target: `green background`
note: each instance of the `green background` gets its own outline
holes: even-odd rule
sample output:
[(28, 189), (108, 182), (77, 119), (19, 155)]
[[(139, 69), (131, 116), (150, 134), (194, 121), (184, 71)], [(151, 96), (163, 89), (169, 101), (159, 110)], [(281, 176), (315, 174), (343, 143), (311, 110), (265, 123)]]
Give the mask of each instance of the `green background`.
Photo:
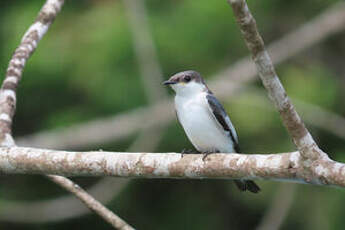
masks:
[[(66, 1), (63, 9), (27, 64), (18, 91), (18, 101), (14, 124), (14, 136), (18, 137), (44, 130), (51, 130), (102, 117), (110, 116), (142, 106), (148, 105), (133, 47), (133, 41), (122, 1), (108, 0)], [(224, 180), (197, 180), (139, 179), (133, 181), (107, 205), (112, 210), (138, 229), (255, 229), (261, 221), (282, 183), (270, 181), (258, 181), (263, 191), (258, 195), (239, 192), (232, 183)], [(248, 54), (231, 10), (226, 1), (192, 0), (147, 0), (146, 4), (152, 33), (165, 79), (177, 72), (188, 69), (198, 70), (206, 79)], [(289, 95), (293, 98), (323, 107), (344, 116), (345, 32), (341, 32), (291, 58), (277, 66), (277, 71)], [(249, 85), (250, 89), (222, 101), (230, 115), (239, 135), (242, 151), (250, 153), (271, 153), (292, 151), (296, 149), (282, 126), (278, 113), (273, 110), (264, 92), (257, 94), (263, 87), (258, 79)], [(293, 202), (280, 229), (343, 229), (344, 223), (345, 192), (341, 189), (298, 184), (294, 189)], [(337, 1), (327, 0), (267, 0), (263, 1), (249, 1), (249, 5), (255, 17), (266, 44), (277, 39), (313, 18)], [(31, 24), (44, 1), (0, 0), (0, 74), (4, 76), (10, 58), (25, 31)], [(60, 188), (40, 176), (1, 176), (0, 191), (0, 202), (11, 200), (21, 201), (48, 199), (67, 194)], [(110, 229), (109, 225), (93, 214), (52, 223), (39, 224), (0, 222), (0, 229)], [(184, 148), (193, 148), (177, 123), (173, 120), (163, 134), (163, 138), (155, 152), (179, 152)], [(323, 150), (330, 154), (331, 159), (345, 161), (343, 139), (309, 124), (308, 127)], [(125, 139), (77, 150), (101, 149), (111, 151), (126, 151), (137, 135)], [(86, 187), (96, 183), (96, 178), (76, 178), (77, 182)], [(0, 212), (6, 212), (6, 208), (1, 208)], [(162, 87), (159, 81), (156, 87)]]

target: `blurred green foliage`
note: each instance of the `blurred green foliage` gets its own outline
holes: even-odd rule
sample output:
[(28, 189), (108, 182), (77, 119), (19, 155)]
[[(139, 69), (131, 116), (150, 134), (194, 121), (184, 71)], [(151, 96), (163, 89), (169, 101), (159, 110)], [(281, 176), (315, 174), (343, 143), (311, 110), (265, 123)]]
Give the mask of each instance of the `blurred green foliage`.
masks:
[[(14, 135), (19, 136), (44, 130), (67, 126), (96, 118), (109, 116), (148, 104), (134, 53), (131, 34), (121, 1), (103, 0), (67, 1), (62, 11), (28, 63), (18, 90), (18, 102), (14, 125)], [(263, 190), (260, 195), (240, 193), (228, 181), (202, 180), (198, 181), (182, 180), (135, 180), (108, 205), (114, 211), (138, 229), (252, 229), (256, 227), (265, 213), (280, 183), (274, 182), (259, 182)], [(248, 53), (233, 17), (232, 12), (226, 1), (188, 0), (146, 0), (149, 20), (165, 78), (176, 72), (187, 69), (199, 70), (207, 80), (214, 73), (230, 65)], [(344, 67), (342, 63), (345, 57), (345, 33), (341, 33), (281, 64), (277, 70), (290, 96), (344, 115)], [(292, 151), (294, 147), (281, 123), (279, 116), (272, 108), (264, 92), (262, 97), (250, 90), (246, 90), (230, 99), (223, 101), (240, 136), (240, 144), (244, 152), (259, 153)], [(298, 185), (294, 201), (281, 229), (342, 229), (345, 223), (342, 216), (345, 199), (344, 191), (332, 188)], [(265, 40), (269, 43), (315, 17), (336, 0), (248, 1)], [(1, 0), (0, 5), (0, 73), (4, 76), (10, 56), (18, 44), (24, 32), (32, 23), (43, 1)], [(46, 199), (66, 194), (62, 190), (39, 176), (2, 176), (0, 191), (1, 199), (32, 200)], [(1, 229), (110, 229), (98, 216), (90, 215), (55, 223), (41, 225), (33, 224), (0, 223)], [(179, 125), (173, 121), (166, 130), (156, 152), (177, 151), (191, 146)], [(332, 158), (345, 161), (343, 140), (311, 125), (311, 130), (323, 149), (332, 153)], [(134, 136), (124, 140), (93, 147), (116, 151), (125, 151), (134, 140)], [(96, 179), (77, 178), (77, 182), (85, 186), (93, 184)], [(258, 81), (249, 86), (259, 92), (262, 88)], [(162, 87), (158, 81), (156, 87)]]

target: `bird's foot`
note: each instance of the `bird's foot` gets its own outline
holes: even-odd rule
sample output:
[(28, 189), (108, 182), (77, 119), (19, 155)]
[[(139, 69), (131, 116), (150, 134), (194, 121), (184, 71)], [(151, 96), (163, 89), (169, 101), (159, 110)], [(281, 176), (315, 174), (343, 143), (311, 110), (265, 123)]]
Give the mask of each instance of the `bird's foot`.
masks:
[(206, 158), (211, 154), (215, 153), (219, 153), (219, 151), (206, 151), (201, 153), (203, 154), (202, 160), (205, 161)]
[(195, 151), (191, 149), (184, 149), (181, 151), (182, 157), (183, 158), (185, 154), (191, 154), (195, 153)]

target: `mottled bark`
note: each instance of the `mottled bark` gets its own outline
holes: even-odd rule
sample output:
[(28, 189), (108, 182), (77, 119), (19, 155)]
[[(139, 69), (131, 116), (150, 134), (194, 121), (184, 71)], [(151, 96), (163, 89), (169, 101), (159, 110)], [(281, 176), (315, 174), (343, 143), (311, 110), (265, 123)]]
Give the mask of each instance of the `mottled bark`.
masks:
[(327, 158), (321, 158), (313, 162), (309, 166), (310, 172), (306, 173), (305, 169), (301, 163), (301, 158), (299, 152), (295, 152), (279, 154), (252, 155), (238, 154), (213, 154), (207, 157), (205, 161), (202, 160), (203, 155), (195, 154), (185, 155), (184, 157), (176, 153), (136, 153), (114, 152), (70, 152), (18, 147), (7, 148), (0, 148), (0, 172), (7, 174), (54, 174), (68, 176), (109, 176), (139, 178), (162, 178), (199, 179), (203, 178), (218, 179), (235, 179), (239, 178), (252, 179), (288, 180), (296, 182), (323, 185), (333, 185), (343, 187), (345, 186), (345, 165), (340, 163), (335, 162)]
[(23, 70), (26, 63), (29, 58), (35, 50), (39, 42), (45, 34), (57, 15), (60, 11), (63, 4), (64, 4), (64, 0), (47, 0), (36, 19), (24, 35), (19, 46), (15, 51), (11, 59), (7, 70), (6, 75), (0, 90), (0, 144), (3, 146), (12, 146), (14, 143), (11, 133), (12, 120), (15, 112), (16, 102), (16, 89), (22, 77)]

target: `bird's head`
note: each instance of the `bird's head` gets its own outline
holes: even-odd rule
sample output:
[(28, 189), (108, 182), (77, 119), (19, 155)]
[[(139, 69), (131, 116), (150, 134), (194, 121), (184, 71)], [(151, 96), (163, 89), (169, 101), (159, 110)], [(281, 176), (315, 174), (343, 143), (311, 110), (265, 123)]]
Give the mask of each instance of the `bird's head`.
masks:
[(202, 92), (209, 91), (203, 79), (199, 73), (195, 71), (191, 70), (187, 71), (180, 72), (174, 75), (168, 80), (163, 82), (164, 85), (168, 85), (175, 91), (177, 95), (184, 96), (189, 96), (195, 94), (201, 93)]

